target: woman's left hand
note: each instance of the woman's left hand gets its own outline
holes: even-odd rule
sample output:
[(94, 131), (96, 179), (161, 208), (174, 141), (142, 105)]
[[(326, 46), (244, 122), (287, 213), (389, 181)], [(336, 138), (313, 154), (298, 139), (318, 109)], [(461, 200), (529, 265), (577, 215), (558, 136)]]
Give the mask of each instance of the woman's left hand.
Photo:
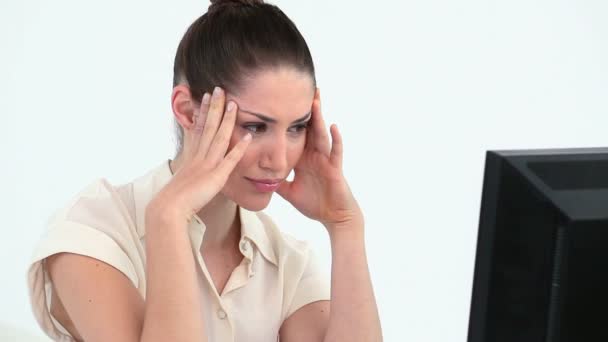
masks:
[(287, 200), (297, 209), (307, 217), (319, 221), (329, 229), (342, 226), (348, 226), (354, 223), (363, 225), (363, 215), (342, 173), (343, 149), (342, 138), (335, 124), (330, 127), (332, 140), (330, 145), (329, 139), (321, 112), (319, 90), (317, 87), (311, 110), (311, 125), (308, 129), (305, 148), (302, 155), (294, 169), (294, 181), (284, 181), (276, 192)]

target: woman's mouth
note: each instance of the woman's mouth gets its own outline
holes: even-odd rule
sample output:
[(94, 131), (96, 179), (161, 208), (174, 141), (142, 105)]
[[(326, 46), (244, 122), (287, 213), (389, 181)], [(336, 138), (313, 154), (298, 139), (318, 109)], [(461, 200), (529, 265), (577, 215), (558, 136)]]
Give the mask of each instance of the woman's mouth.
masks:
[(276, 190), (280, 186), (282, 179), (253, 179), (246, 177), (245, 178), (252, 183), (256, 190), (260, 191), (261, 192), (272, 192)]

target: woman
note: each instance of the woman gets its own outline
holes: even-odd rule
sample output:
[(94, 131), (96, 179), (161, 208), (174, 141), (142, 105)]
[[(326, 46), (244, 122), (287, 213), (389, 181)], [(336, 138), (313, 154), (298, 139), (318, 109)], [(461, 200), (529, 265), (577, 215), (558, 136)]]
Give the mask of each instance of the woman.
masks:
[[(381, 341), (380, 325), (365, 255), (363, 215), (342, 174), (342, 141), (336, 125), (331, 125), (331, 144), (322, 118), (312, 59), (305, 41), (293, 23), (275, 6), (258, 1), (213, 1), (208, 11), (191, 25), (180, 42), (175, 59), (172, 104), (179, 144), (176, 155), (128, 184), (112, 185), (102, 178), (87, 186), (62, 210), (53, 217), (48, 232), (36, 248), (28, 279), (34, 313), (44, 331), (55, 340), (64, 341), (301, 341)], [(281, 232), (262, 211), (275, 191), (308, 217), (323, 223), (330, 237), (332, 249), (331, 285), (316, 265), (308, 245)], [(292, 182), (285, 179), (292, 169), (296, 172)]]

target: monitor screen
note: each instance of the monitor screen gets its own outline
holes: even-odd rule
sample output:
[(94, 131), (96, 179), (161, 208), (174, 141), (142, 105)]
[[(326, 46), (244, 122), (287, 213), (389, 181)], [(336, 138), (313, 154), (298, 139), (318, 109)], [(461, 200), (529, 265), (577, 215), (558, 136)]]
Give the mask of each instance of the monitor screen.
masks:
[(608, 341), (608, 248), (608, 148), (530, 150), (508, 151), (488, 151), (486, 157), (468, 333), (468, 342), (557, 342)]

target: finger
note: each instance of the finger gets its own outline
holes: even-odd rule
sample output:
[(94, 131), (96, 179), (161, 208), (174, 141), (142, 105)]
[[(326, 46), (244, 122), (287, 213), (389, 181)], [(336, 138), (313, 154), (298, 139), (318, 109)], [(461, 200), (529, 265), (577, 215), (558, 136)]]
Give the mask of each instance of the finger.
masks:
[(211, 97), (209, 108), (205, 122), (200, 142), (198, 153), (199, 157), (205, 158), (208, 152), (210, 146), (216, 134), (224, 112), (224, 91), (219, 87), (215, 87), (214, 91)]
[(192, 134), (191, 152), (190, 153), (193, 157), (198, 151), (200, 144), (200, 142), (205, 124), (205, 120), (208, 112), (210, 99), (210, 93), (205, 93), (202, 99), (201, 104), (198, 111), (195, 111), (193, 119), (194, 123), (191, 130)]
[(343, 141), (340, 133), (336, 124), (333, 124), (330, 128), (332, 139), (332, 146), (330, 156), (330, 163), (336, 167), (342, 170), (343, 156)]
[(217, 168), (218, 174), (223, 176), (227, 178), (232, 171), (241, 159), (250, 143), (252, 137), (250, 133), (247, 133), (231, 150), (219, 164)]
[(237, 104), (233, 101), (229, 101), (221, 123), (219, 128), (212, 142), (206, 157), (211, 162), (218, 163), (226, 154), (235, 125), (237, 109)]
[(276, 192), (278, 194), (282, 197), (288, 201), (291, 197), (291, 193), (293, 181), (290, 181), (284, 180), (277, 189)]
[(320, 90), (317, 88), (313, 102), (312, 109), (312, 131), (310, 137), (312, 140), (312, 146), (319, 151), (325, 155), (329, 157), (330, 149), (330, 144), (324, 120), (323, 120), (320, 101)]

